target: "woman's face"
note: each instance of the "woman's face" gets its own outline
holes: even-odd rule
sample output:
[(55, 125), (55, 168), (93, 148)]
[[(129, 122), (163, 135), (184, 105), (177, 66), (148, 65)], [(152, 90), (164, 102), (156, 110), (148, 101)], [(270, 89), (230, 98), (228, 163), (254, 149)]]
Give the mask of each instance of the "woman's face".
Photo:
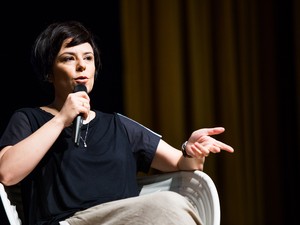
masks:
[(94, 83), (95, 68), (94, 53), (92, 48), (89, 43), (84, 43), (76, 46), (70, 47), (65, 47), (72, 39), (66, 39), (63, 43), (61, 48), (57, 55), (53, 65), (52, 76), (51, 74), (50, 80), (53, 84), (57, 95), (59, 93), (63, 95), (67, 95), (68, 93), (73, 92), (74, 88), (77, 84), (82, 84), (86, 86), (88, 94), (92, 90)]

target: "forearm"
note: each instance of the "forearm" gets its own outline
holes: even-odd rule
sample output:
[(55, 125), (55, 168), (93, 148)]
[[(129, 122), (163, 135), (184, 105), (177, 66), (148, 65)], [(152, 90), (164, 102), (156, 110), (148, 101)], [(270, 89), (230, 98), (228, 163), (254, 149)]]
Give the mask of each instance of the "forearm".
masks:
[(13, 146), (8, 146), (0, 151), (0, 181), (6, 185), (12, 185), (17, 183), (29, 174), (36, 166), (44, 156), (53, 144), (60, 134), (64, 126), (63, 122), (58, 118), (55, 117), (46, 123), (35, 132), (23, 140)]
[(199, 157), (198, 159), (194, 158), (185, 158), (180, 150), (173, 147), (166, 143), (165, 141), (161, 140), (156, 151), (156, 153), (151, 166), (154, 168), (164, 172), (169, 172), (181, 170), (203, 170), (204, 158), (205, 157)]

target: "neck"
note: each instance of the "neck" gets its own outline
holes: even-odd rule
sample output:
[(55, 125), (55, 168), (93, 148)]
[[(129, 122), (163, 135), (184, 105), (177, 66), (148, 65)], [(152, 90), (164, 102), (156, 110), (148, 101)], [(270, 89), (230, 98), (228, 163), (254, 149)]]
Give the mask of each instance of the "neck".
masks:
[[(50, 113), (55, 116), (61, 109), (63, 104), (55, 103), (57, 102), (52, 102), (52, 103), (46, 106), (40, 107), (42, 109)], [(91, 121), (95, 116), (95, 112), (93, 111), (89, 111), (89, 113), (87, 117), (88, 118), (83, 121), (84, 125), (85, 124)]]
[(48, 105), (46, 106), (49, 107), (51, 109), (58, 111), (56, 112), (60, 111), (63, 105), (63, 103), (60, 103), (56, 101), (54, 101)]

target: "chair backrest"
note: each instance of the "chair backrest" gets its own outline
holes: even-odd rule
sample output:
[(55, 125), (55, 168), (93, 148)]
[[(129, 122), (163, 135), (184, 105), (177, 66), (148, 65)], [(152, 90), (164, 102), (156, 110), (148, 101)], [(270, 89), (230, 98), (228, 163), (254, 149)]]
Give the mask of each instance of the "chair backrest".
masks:
[[(1, 182), (0, 184), (0, 193), (1, 201), (5, 211), (6, 217), (7, 218), (1, 218), (1, 221), (8, 220), (9, 224), (12, 225), (20, 225), (22, 224), (17, 211), (16, 208), (16, 206), (12, 204), (7, 195), (5, 188)], [(3, 223), (5, 222), (1, 222), (1, 225)]]

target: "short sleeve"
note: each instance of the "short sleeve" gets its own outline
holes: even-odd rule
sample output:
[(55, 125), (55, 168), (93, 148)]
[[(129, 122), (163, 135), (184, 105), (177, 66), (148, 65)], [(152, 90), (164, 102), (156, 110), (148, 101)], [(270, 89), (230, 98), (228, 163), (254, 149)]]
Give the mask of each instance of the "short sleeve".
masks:
[(138, 170), (145, 172), (148, 172), (156, 151), (158, 144), (161, 139), (161, 136), (150, 129), (135, 121), (121, 114), (116, 114), (118, 115), (123, 126), (127, 134), (130, 144), (131, 144), (133, 153), (136, 155), (137, 161)]
[(4, 132), (1, 137), (0, 142), (0, 149), (1, 149), (6, 146), (15, 144), (27, 137), (32, 133), (31, 128), (29, 121), (27, 117), (24, 113), (20, 111), (16, 111), (12, 116)]

